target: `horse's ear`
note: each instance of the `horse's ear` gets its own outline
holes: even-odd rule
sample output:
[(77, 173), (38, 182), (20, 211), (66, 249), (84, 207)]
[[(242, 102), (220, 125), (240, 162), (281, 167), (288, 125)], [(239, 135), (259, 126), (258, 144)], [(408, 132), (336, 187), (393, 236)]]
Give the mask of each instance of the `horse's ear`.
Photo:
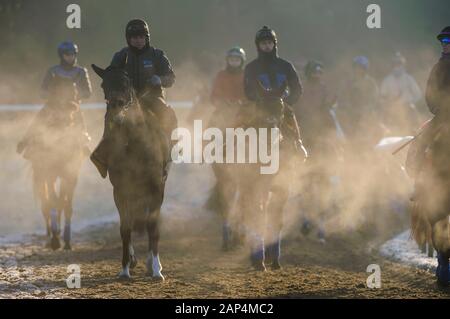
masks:
[(105, 70), (99, 67), (94, 64), (91, 65), (91, 66), (94, 71), (99, 77), (103, 78), (104, 74), (105, 74)]

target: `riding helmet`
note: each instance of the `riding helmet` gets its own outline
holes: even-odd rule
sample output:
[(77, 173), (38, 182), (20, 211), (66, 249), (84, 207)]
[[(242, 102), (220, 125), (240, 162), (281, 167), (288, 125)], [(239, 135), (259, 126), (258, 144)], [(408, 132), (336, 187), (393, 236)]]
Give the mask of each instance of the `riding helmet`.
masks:
[(147, 43), (148, 44), (150, 40), (149, 26), (148, 26), (147, 22), (141, 19), (133, 19), (127, 23), (126, 30), (126, 39), (128, 44), (129, 40), (132, 36), (143, 35), (146, 37)]
[(271, 29), (267, 26), (263, 26), (256, 34), (255, 39), (256, 46), (257, 45), (263, 40), (267, 40), (268, 39), (273, 41), (276, 46), (277, 42), (277, 37), (275, 31)]
[(67, 41), (66, 41), (59, 44), (57, 49), (59, 57), (62, 58), (62, 55), (65, 54), (72, 54), (76, 55), (78, 52), (78, 47), (75, 43)]
[(363, 69), (368, 70), (370, 65), (369, 60), (367, 57), (363, 56), (358, 56), (353, 59), (353, 65), (356, 66), (362, 67)]

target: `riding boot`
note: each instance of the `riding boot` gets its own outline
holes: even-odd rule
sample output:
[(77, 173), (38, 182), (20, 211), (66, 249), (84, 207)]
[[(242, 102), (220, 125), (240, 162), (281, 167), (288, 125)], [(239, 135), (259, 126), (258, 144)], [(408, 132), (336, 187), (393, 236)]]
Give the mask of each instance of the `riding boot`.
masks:
[(98, 170), (102, 178), (106, 178), (108, 170), (108, 166), (107, 164), (108, 160), (108, 156), (109, 138), (111, 134), (112, 124), (108, 110), (107, 111), (105, 117), (105, 121), (104, 132), (101, 140), (98, 145), (92, 153), (90, 157), (91, 160)]
[(170, 155), (171, 153), (172, 148), (176, 145), (178, 141), (176, 140), (172, 140), (172, 132), (177, 128), (178, 124), (177, 118), (173, 109), (169, 106), (165, 109), (165, 113), (162, 119), (162, 127), (168, 139), (169, 143), (169, 162), (173, 160), (172, 159)]
[(175, 113), (172, 107), (167, 104), (164, 99), (160, 96), (152, 97), (144, 96), (141, 100), (141, 105), (143, 105), (144, 109), (148, 109), (152, 111), (156, 116), (160, 122), (160, 125), (166, 137), (168, 142), (168, 146), (167, 163), (172, 161), (171, 155), (171, 151), (173, 147), (178, 141), (171, 139), (172, 133), (178, 126), (178, 121)]
[(78, 130), (80, 134), (80, 143), (82, 147), (83, 155), (84, 153), (87, 157), (91, 155), (91, 153), (90, 149), (88, 145), (91, 140), (91, 138), (87, 131), (87, 129), (84, 116), (82, 112), (78, 108), (78, 111), (74, 112), (74, 123)]
[(46, 125), (47, 120), (51, 114), (51, 106), (49, 101), (42, 109), (40, 109), (32, 121), (25, 134), (23, 138), (19, 142), (16, 149), (17, 153), (21, 154), (25, 151), (24, 157), (27, 158), (26, 153), (26, 148), (30, 145), (31, 141), (35, 140), (37, 136), (42, 135), (42, 130)]

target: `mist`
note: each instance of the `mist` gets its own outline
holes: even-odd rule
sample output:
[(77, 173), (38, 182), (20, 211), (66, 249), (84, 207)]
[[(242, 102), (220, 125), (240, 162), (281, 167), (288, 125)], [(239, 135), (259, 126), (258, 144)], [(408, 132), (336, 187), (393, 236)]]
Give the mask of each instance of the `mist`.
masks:
[[(166, 92), (168, 101), (194, 101), (201, 94), (208, 95), (212, 80), (217, 72), (225, 66), (225, 51), (236, 44), (246, 49), (248, 62), (257, 56), (253, 37), (260, 26), (267, 25), (275, 30), (279, 38), (279, 55), (293, 62), (302, 78), (304, 65), (311, 59), (321, 60), (325, 65), (325, 81), (338, 96), (343, 83), (351, 77), (351, 61), (355, 55), (367, 55), (371, 63), (369, 74), (379, 83), (391, 70), (391, 58), (399, 50), (407, 59), (407, 70), (415, 77), (423, 92), (430, 69), (439, 57), (439, 48), (435, 39), (436, 34), (447, 24), (450, 11), (447, 1), (376, 1), (382, 7), (382, 29), (372, 31), (366, 27), (366, 8), (372, 1), (347, 0), (337, 1), (269, 1), (222, 1), (218, 0), (178, 1), (77, 1), (82, 9), (82, 28), (72, 30), (65, 27), (66, 14), (65, 9), (72, 1), (4, 1), (0, 2), (0, 38), (4, 47), (0, 53), (0, 104), (41, 104), (39, 86), (47, 67), (59, 63), (55, 48), (62, 40), (72, 40), (79, 45), (78, 63), (88, 68), (95, 92), (87, 102), (103, 102), (100, 80), (90, 69), (91, 62), (106, 68), (113, 54), (125, 46), (124, 28), (128, 20), (137, 17), (146, 19), (150, 24), (151, 44), (164, 50), (171, 61), (177, 77), (175, 85)], [(320, 205), (335, 209), (334, 213), (323, 216), (311, 216), (324, 224), (329, 234), (341, 233), (365, 227), (381, 233), (397, 222), (400, 228), (407, 226), (404, 215), (397, 218), (385, 198), (392, 197), (407, 200), (412, 185), (402, 170), (405, 152), (395, 157), (386, 152), (371, 156), (361, 163), (360, 158), (330, 158), (326, 164), (339, 178), (339, 185), (332, 189), (333, 197), (324, 196)], [(8, 186), (2, 202), (2, 213), (13, 218), (2, 223), (3, 231), (8, 232), (8, 221), (29, 230), (41, 222), (37, 204), (32, 202), (29, 176), (25, 163), (15, 152), (15, 145), (31, 120), (32, 114), (24, 113), (16, 114), (2, 113), (1, 141), (4, 146), (0, 155), (5, 168), (2, 178), (3, 184)], [(176, 208), (185, 219), (198, 217), (196, 209), (183, 211), (181, 203), (188, 203), (184, 200), (196, 198), (194, 207), (200, 208), (214, 182), (210, 169), (207, 165), (191, 168), (186, 165), (175, 167), (177, 174), (170, 177), (168, 188), (173, 190), (166, 201), (171, 208), (171, 198), (179, 201)], [(88, 218), (94, 209), (100, 216), (115, 211), (109, 182), (100, 179), (90, 162), (84, 161), (76, 194), (76, 212)], [(285, 233), (296, 232), (302, 214), (297, 207), (307, 186), (301, 179), (308, 169), (307, 165), (298, 168), (299, 176), (290, 190), (292, 197), (285, 215)], [(90, 145), (92, 150), (99, 140), (103, 123), (103, 112), (90, 111), (85, 113), (93, 140)], [(186, 127), (193, 126), (192, 117), (188, 118), (186, 112), (178, 110), (180, 125)], [(423, 100), (418, 103), (423, 122), (430, 116)], [(203, 174), (203, 178), (188, 182), (191, 170)], [(371, 135), (370, 128), (364, 134)]]

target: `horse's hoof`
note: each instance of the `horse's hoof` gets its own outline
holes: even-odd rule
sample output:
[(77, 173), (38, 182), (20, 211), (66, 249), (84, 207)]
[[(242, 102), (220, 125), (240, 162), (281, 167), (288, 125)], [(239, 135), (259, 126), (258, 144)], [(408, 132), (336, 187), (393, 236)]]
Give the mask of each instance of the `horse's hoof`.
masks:
[(266, 268), (263, 262), (259, 263), (253, 263), (253, 266), (254, 270), (262, 272), (266, 272), (267, 269)]
[(280, 270), (282, 268), (279, 262), (280, 261), (274, 261), (271, 265), (271, 269), (274, 270)]
[(51, 243), (51, 239), (48, 239), (45, 244), (45, 248), (51, 249), (50, 248), (52, 247)]
[(131, 279), (131, 275), (130, 275), (129, 271), (122, 270), (119, 274), (118, 276), (119, 280), (129, 280)]
[(66, 242), (64, 246), (64, 250), (68, 251), (72, 250), (71, 244)]
[(157, 274), (159, 275), (152, 275), (152, 277), (151, 277), (153, 281), (161, 282), (165, 281), (165, 277), (161, 274)]
[(59, 238), (55, 237), (53, 237), (50, 244), (52, 249), (54, 250), (58, 250), (61, 246), (61, 244)]

